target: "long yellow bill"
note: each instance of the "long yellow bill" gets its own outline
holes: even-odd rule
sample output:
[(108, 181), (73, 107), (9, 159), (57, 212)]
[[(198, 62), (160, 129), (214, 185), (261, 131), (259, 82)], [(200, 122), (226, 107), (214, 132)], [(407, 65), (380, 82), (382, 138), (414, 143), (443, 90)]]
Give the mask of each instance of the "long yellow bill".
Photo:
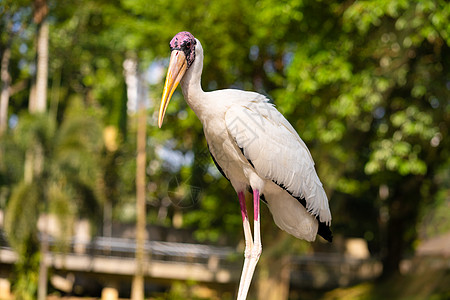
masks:
[(169, 65), (166, 77), (165, 84), (161, 101), (158, 120), (158, 124), (159, 128), (161, 128), (166, 110), (169, 102), (175, 90), (182, 78), (187, 69), (187, 64), (185, 55), (183, 51), (173, 50), (171, 54)]

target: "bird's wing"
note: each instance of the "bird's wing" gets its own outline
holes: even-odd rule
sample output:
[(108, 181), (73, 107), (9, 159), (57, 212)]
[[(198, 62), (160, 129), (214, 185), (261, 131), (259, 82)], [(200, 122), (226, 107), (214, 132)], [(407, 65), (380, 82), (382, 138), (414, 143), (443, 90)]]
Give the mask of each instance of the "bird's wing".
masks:
[(331, 218), (327, 197), (314, 167), (314, 162), (308, 148), (290, 124), (276, 108), (265, 100), (258, 99), (233, 104), (227, 111), (225, 115), (226, 126), (229, 134), (255, 169), (259, 176), (272, 181), (297, 198), (306, 200), (306, 209), (312, 214), (319, 217), (320, 221), (330, 224)]

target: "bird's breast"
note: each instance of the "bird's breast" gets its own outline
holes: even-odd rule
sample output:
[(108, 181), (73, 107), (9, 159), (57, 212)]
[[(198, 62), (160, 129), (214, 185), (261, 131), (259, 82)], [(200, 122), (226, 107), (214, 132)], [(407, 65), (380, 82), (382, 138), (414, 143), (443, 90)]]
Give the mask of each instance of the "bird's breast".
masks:
[(248, 179), (246, 178), (245, 169), (252, 167), (245, 158), (236, 143), (229, 134), (224, 121), (225, 120), (211, 119), (203, 123), (204, 129), (204, 133), (211, 153), (227, 177), (232, 182), (238, 182), (248, 184)]

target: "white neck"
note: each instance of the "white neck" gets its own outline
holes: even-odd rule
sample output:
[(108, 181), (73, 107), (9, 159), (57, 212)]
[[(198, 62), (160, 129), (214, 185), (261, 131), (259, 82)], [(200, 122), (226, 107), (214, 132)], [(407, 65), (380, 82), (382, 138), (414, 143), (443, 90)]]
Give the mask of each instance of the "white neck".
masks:
[(192, 64), (186, 72), (182, 79), (180, 83), (184, 97), (186, 101), (191, 108), (198, 116), (201, 111), (202, 98), (205, 93), (201, 87), (201, 77), (203, 66), (203, 49), (200, 42), (196, 39), (197, 43), (195, 49), (195, 58)]

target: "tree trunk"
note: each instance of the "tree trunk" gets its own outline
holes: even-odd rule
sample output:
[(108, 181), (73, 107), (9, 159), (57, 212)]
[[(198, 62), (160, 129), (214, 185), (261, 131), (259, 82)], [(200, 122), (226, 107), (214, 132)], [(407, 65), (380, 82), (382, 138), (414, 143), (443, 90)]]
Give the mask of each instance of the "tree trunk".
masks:
[(136, 181), (136, 195), (137, 199), (136, 206), (137, 217), (136, 230), (136, 268), (135, 275), (133, 279), (132, 294), (131, 296), (132, 300), (144, 300), (144, 273), (145, 253), (146, 223), (145, 186), (145, 172), (146, 152), (145, 148), (146, 138), (146, 115), (145, 108), (140, 108), (138, 114), (137, 143), (137, 158)]
[(290, 270), (289, 259), (288, 255), (283, 257), (279, 257), (277, 258), (273, 257), (266, 261), (266, 263), (263, 262), (259, 267), (260, 268), (259, 273), (257, 284), (258, 288), (258, 299), (262, 299), (285, 300), (289, 298)]
[[(12, 39), (10, 39), (7, 44), (3, 52), (1, 60), (0, 76), (1, 80), (0, 105), (0, 137), (5, 133), (8, 127), (8, 108), (10, 95), (10, 91), (11, 77), (9, 71), (9, 64), (11, 52), (11, 43)], [(4, 168), (5, 163), (3, 158), (4, 156), (4, 147), (0, 146), (0, 168)]]
[(399, 273), (399, 266), (402, 256), (404, 246), (403, 235), (404, 230), (403, 227), (403, 221), (399, 218), (395, 217), (391, 217), (388, 222), (387, 227), (386, 254), (383, 260), (383, 277), (388, 277), (393, 274)]
[(39, 263), (39, 270), (38, 293), (38, 300), (46, 300), (47, 296), (47, 288), (48, 268), (46, 259), (49, 252), (49, 239), (48, 235), (49, 223), (48, 225), (49, 220), (49, 216), (47, 213), (43, 231), (41, 233), (40, 249), (41, 255)]
[(49, 28), (48, 22), (45, 18), (40, 26), (38, 34), (37, 49), (37, 66), (36, 89), (36, 94), (34, 112), (45, 112), (47, 104), (47, 97), (48, 75), (48, 50)]
[(144, 278), (146, 266), (146, 253), (145, 249), (146, 229), (146, 201), (145, 197), (146, 157), (146, 120), (147, 120), (145, 103), (146, 97), (145, 89), (140, 82), (140, 77), (138, 73), (137, 62), (135, 58), (125, 60), (124, 65), (126, 80), (127, 84), (129, 101), (135, 99), (138, 106), (137, 134), (136, 180), (136, 215), (137, 219), (136, 226), (136, 253), (135, 262), (136, 266), (135, 273), (132, 284), (131, 297), (132, 300), (144, 300)]
[(11, 77), (9, 71), (9, 64), (11, 52), (11, 42), (9, 42), (4, 50), (1, 61), (1, 80), (2, 84), (0, 98), (0, 136), (6, 131), (8, 123), (7, 124), (8, 116), (8, 108), (10, 93)]
[[(46, 112), (47, 100), (48, 70), (48, 54), (49, 32), (49, 25), (47, 20), (48, 10), (47, 0), (34, 0), (34, 22), (38, 25), (37, 42), (37, 67), (35, 93), (33, 90), (33, 86), (30, 94), (29, 107), (30, 113), (42, 113)], [(49, 250), (47, 231), (47, 227), (42, 234), (40, 249), (41, 253), (41, 258), (39, 266), (38, 300), (45, 300), (47, 296), (48, 268), (45, 259)], [(43, 169), (44, 155), (42, 145), (36, 145), (36, 149), (30, 149), (32, 152), (32, 169), (31, 173), (36, 177), (40, 176)]]
[(403, 258), (404, 251), (410, 248), (416, 236), (415, 228), (419, 212), (421, 197), (420, 192), (424, 177), (420, 176), (410, 176), (401, 186), (397, 188), (392, 197), (388, 206), (389, 212), (389, 219), (385, 231), (386, 240), (385, 241), (385, 253), (383, 259), (383, 272), (382, 277), (386, 278), (392, 275), (400, 272), (400, 263)]

